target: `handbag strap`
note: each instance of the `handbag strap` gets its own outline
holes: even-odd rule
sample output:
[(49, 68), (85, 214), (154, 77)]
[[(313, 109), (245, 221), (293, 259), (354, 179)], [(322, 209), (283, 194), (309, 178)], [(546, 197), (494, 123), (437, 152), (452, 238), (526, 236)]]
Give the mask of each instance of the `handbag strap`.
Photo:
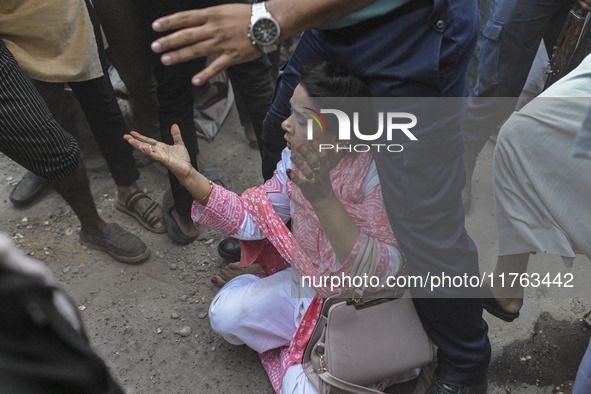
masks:
[[(384, 394), (381, 391), (358, 385), (338, 378), (325, 369), (315, 370), (311, 358), (311, 354), (314, 342), (313, 337), (317, 341), (320, 337), (319, 333), (326, 327), (326, 323), (315, 325), (312, 335), (304, 353), (302, 363), (305, 373), (322, 394), (326, 394), (330, 393), (332, 387), (349, 392), (363, 394)], [(350, 276), (355, 276), (372, 275), (374, 271), (377, 260), (377, 246), (374, 238), (367, 236), (358, 251), (356, 258), (351, 267)], [(345, 297), (349, 298), (353, 301), (355, 308), (371, 306), (374, 302), (366, 302), (363, 298), (365, 291), (365, 287), (360, 288), (353, 288), (348, 291), (352, 294)], [(326, 299), (322, 308), (322, 315), (324, 319), (328, 318), (327, 314), (333, 299), (343, 299), (344, 294), (336, 294)], [(374, 300), (385, 297), (381, 296), (383, 291), (372, 292), (368, 298)], [(391, 296), (385, 298), (400, 298), (400, 294), (392, 297), (391, 292), (387, 293)], [(318, 377), (320, 381), (313, 378)]]
[[(369, 276), (373, 275), (377, 261), (377, 254), (378, 248), (376, 241), (373, 237), (367, 236), (362, 244), (359, 248), (358, 253), (351, 267), (350, 275), (352, 278), (357, 277)], [(366, 287), (361, 287), (357, 288), (353, 288), (349, 290), (350, 298), (355, 302), (356, 306), (363, 303), (364, 295), (369, 299), (382, 298), (398, 298), (402, 297), (404, 293), (404, 289), (394, 288), (396, 289), (387, 289), (387, 288), (375, 290), (371, 292), (366, 292)]]
[[(375, 239), (372, 237), (366, 236), (358, 251), (357, 255), (351, 267), (350, 274), (351, 277), (362, 277), (364, 274), (370, 276), (373, 274), (377, 260), (377, 247)], [(365, 291), (365, 288), (359, 288), (361, 292)]]
[[(358, 385), (345, 381), (334, 376), (327, 371), (318, 372), (318, 377), (324, 382), (330, 386), (348, 392), (363, 394), (383, 394), (383, 392), (381, 391)], [(328, 392), (330, 392), (330, 388), (328, 388)]]

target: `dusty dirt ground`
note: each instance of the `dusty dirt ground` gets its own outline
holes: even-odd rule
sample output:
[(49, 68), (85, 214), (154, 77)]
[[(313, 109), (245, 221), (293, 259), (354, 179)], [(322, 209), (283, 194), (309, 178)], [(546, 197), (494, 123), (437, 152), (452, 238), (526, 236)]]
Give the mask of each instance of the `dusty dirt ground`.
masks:
[[(26, 171), (0, 154), (0, 231), (8, 233), (22, 250), (47, 264), (63, 286), (77, 302), (91, 340), (96, 349), (112, 366), (112, 371), (127, 393), (271, 393), (272, 389), (256, 353), (244, 347), (229, 345), (211, 330), (207, 315), (208, 305), (218, 289), (209, 280), (225, 262), (217, 255), (217, 245), (224, 235), (202, 228), (200, 239), (188, 246), (174, 245), (167, 236), (150, 233), (130, 217), (114, 209), (115, 187), (88, 131), (80, 126), (75, 134), (82, 144), (93, 195), (104, 220), (117, 222), (143, 239), (152, 251), (146, 263), (134, 266), (122, 264), (101, 253), (82, 247), (78, 241), (79, 224), (74, 214), (55, 191), (49, 191), (32, 206), (16, 210), (9, 201), (9, 192)], [(581, 322), (582, 315), (591, 308), (588, 286), (590, 275), (587, 258), (577, 258), (573, 269), (567, 270), (557, 256), (533, 256), (529, 272), (574, 273), (573, 289), (527, 289), (525, 305), (518, 320), (510, 324), (502, 322), (485, 313), (484, 317), (489, 323), (493, 355), (489, 375), (489, 393), (551, 393), (556, 385), (574, 379), (578, 363), (587, 345), (589, 334)], [(228, 188), (240, 193), (247, 187), (261, 182), (258, 153), (249, 148), (238, 121), (237, 112), (233, 109), (217, 136), (211, 143), (200, 140), (200, 149), (205, 160), (216, 169)], [(474, 187), (475, 200), (473, 209), (467, 217), (467, 226), (479, 249), (482, 270), (490, 270), (495, 262), (496, 240), (492, 194), (492, 146), (489, 142), (477, 166)], [(140, 187), (159, 200), (168, 184), (163, 167), (153, 163), (141, 168)], [(434, 366), (430, 366), (420, 382), (389, 388), (388, 393), (409, 393), (422, 391)]]

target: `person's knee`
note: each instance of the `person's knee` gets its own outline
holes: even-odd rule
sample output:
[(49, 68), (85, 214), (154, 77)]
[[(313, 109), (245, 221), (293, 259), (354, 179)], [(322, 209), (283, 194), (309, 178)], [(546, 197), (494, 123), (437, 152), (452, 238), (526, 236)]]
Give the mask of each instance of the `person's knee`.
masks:
[(24, 166), (41, 178), (51, 181), (58, 181), (73, 175), (81, 164), (81, 152), (77, 141), (71, 135), (66, 133), (59, 142), (61, 146), (52, 146), (52, 158), (42, 154), (36, 157), (39, 159), (32, 162)]
[(232, 307), (231, 303), (226, 301), (225, 299), (221, 299), (221, 300), (216, 297), (212, 302), (210, 306), (208, 314), (211, 326), (213, 330), (217, 333), (222, 335), (230, 330), (229, 329), (234, 323), (234, 307)]
[(210, 306), (208, 314), (212, 329), (217, 333), (223, 336), (234, 333), (247, 313), (246, 308), (240, 297), (236, 297), (231, 294), (231, 292), (224, 292), (223, 288), (213, 300)]

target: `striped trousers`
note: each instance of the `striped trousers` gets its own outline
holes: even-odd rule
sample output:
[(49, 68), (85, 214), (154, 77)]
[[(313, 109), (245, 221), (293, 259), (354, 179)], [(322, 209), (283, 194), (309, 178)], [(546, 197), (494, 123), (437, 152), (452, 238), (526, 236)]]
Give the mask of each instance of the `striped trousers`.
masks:
[(65, 132), (53, 117), (46, 105), (28, 79), (21, 71), (16, 61), (0, 38), (0, 151), (22, 166), (39, 176), (48, 180), (57, 180), (65, 177), (76, 169), (80, 160), (80, 151), (78, 143), (69, 133)]

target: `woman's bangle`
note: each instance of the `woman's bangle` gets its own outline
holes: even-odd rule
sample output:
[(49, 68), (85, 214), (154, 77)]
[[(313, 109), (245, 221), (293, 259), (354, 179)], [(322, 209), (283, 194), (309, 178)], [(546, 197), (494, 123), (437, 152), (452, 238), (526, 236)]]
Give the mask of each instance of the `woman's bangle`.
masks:
[(201, 198), (196, 201), (200, 203), (201, 203), (210, 197), (211, 194), (213, 189), (213, 184), (211, 180), (208, 180), (210, 188), (207, 194)]

